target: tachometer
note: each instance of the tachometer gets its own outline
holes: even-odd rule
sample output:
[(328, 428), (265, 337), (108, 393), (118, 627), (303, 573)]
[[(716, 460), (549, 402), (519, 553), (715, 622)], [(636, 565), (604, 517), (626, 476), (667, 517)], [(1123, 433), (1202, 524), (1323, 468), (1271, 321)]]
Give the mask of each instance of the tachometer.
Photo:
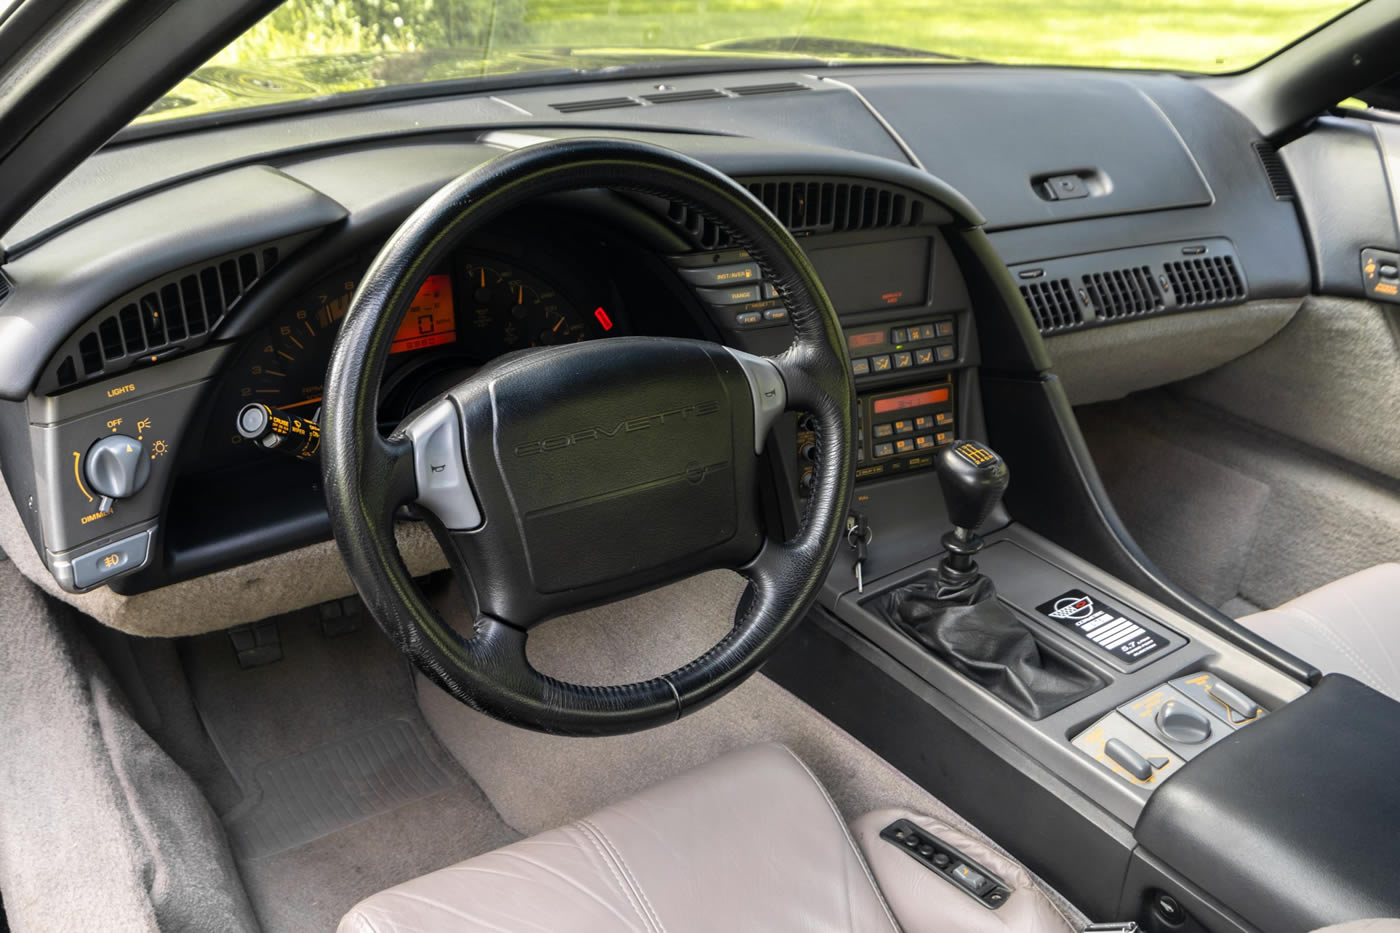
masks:
[(467, 262), (464, 269), (468, 325), (490, 341), (495, 351), (491, 356), (517, 349), (576, 342), (602, 335), (603, 327), (584, 318), (543, 281), (506, 264), (489, 260)]

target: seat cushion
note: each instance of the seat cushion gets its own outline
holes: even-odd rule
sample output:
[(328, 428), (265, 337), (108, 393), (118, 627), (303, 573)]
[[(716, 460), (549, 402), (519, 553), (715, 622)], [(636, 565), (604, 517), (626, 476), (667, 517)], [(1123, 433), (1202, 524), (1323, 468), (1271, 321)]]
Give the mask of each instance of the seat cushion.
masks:
[[(903, 809), (883, 809), (862, 816), (851, 827), (877, 882), (905, 933), (1070, 933), (1075, 927), (1035, 883), (1025, 868), (978, 839), (941, 821)], [(993, 911), (880, 836), (881, 831), (900, 818), (908, 820), (997, 875), (1012, 891), (1010, 898)]]
[(473, 930), (586, 931), (882, 931), (898, 929), (861, 855), (829, 797), (804, 764), (783, 746), (766, 744), (734, 752), (576, 822), (388, 889), (361, 902), (340, 921), (340, 933), (430, 933)]
[(1241, 624), (1327, 673), (1344, 673), (1380, 691), (1400, 700), (1400, 563), (1384, 563), (1346, 577), (1305, 594), (1277, 608), (1240, 618)]

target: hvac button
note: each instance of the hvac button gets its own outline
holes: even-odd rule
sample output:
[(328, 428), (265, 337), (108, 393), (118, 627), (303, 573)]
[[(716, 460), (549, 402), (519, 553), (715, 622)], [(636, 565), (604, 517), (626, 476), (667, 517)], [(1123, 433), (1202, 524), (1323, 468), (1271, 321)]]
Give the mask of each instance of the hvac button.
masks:
[(866, 358), (858, 358), (852, 360), (852, 371), (853, 375), (858, 376), (867, 375), (870, 371), (870, 361)]
[(920, 366), (931, 365), (934, 361), (934, 352), (933, 348), (920, 348), (915, 353), (915, 359), (916, 365)]
[(77, 588), (86, 588), (117, 574), (140, 567), (145, 563), (149, 547), (149, 532), (144, 532), (95, 550), (76, 558), (72, 561), (73, 583)]
[(954, 360), (956, 355), (955, 348), (950, 345), (936, 347), (936, 359), (940, 362), (946, 362)]
[(872, 367), (875, 372), (888, 372), (891, 368), (891, 358), (887, 355), (882, 355), (872, 358)]

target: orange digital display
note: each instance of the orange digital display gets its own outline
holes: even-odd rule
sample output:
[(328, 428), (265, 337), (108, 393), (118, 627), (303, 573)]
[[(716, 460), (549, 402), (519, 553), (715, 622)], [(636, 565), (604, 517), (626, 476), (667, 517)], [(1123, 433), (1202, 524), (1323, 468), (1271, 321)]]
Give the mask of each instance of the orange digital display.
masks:
[(450, 343), (456, 339), (451, 277), (445, 273), (429, 276), (413, 301), (391, 343), (390, 353), (402, 353)]
[(868, 347), (884, 345), (886, 338), (886, 331), (881, 330), (848, 335), (848, 345), (850, 349), (860, 349)]
[(950, 390), (945, 387), (902, 396), (878, 399), (873, 402), (873, 413), (877, 415), (946, 402), (950, 396)]

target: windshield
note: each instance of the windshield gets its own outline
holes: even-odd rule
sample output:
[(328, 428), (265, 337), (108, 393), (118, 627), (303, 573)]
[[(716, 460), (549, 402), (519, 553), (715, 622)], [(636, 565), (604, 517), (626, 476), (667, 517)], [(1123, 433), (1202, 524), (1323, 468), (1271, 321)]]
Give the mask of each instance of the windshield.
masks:
[(1246, 69), (1352, 6), (1351, 0), (843, 0), (288, 0), (140, 116), (139, 122), (300, 100), (348, 91), (534, 72), (559, 72), (561, 80), (582, 73), (616, 74), (637, 66), (825, 61), (843, 63), (909, 60), (1138, 68), (1214, 73)]

